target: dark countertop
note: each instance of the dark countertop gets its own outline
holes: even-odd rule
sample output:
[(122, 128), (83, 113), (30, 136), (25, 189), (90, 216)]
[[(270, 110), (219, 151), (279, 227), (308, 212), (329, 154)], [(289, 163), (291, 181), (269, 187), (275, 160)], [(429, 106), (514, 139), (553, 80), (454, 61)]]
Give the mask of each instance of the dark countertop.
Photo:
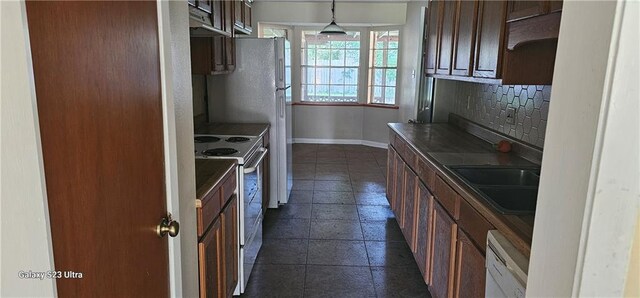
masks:
[(263, 136), (269, 129), (270, 125), (266, 123), (209, 123), (203, 125), (199, 127), (195, 130), (195, 134), (207, 134), (230, 135), (257, 136)]
[(216, 187), (227, 174), (236, 168), (237, 163), (235, 160), (227, 159), (195, 159), (196, 173), (196, 199), (201, 200), (214, 188)]
[(534, 215), (502, 215), (469, 186), (451, 171), (447, 166), (458, 165), (490, 165), (534, 167), (539, 166), (512, 153), (502, 153), (495, 150), (491, 144), (449, 123), (412, 124), (398, 123), (389, 123), (389, 127), (401, 137), (422, 157), (430, 161), (437, 170), (438, 175), (450, 184), (465, 200), (480, 213), (495, 227), (503, 233), (520, 251), (529, 257), (533, 229)]

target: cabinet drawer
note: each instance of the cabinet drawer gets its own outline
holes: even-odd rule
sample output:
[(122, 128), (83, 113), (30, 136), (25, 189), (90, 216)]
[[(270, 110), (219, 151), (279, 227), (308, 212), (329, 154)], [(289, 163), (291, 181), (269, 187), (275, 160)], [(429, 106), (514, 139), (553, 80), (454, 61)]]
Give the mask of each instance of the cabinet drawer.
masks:
[(236, 177), (236, 170), (233, 170), (229, 175), (223, 183), (221, 189), (222, 195), (220, 198), (220, 206), (224, 206), (229, 199), (231, 198), (235, 191), (236, 187), (237, 180)]
[(202, 201), (202, 207), (197, 208), (197, 229), (198, 237), (202, 236), (204, 232), (214, 219), (217, 218), (221, 210), (221, 188), (217, 188), (208, 193)]
[(436, 175), (433, 192), (435, 196), (437, 201), (444, 207), (455, 220), (459, 219), (459, 208), (461, 197), (440, 177)]
[(485, 252), (486, 244), (487, 232), (495, 228), (480, 214), (468, 203), (463, 199), (460, 202), (460, 207), (459, 209), (460, 217), (458, 221), (459, 226), (462, 228), (482, 251)]
[(419, 177), (427, 187), (428, 189), (433, 190), (434, 188), (435, 180), (435, 176), (436, 176), (435, 172), (431, 167), (424, 159), (420, 158), (418, 161), (417, 171)]

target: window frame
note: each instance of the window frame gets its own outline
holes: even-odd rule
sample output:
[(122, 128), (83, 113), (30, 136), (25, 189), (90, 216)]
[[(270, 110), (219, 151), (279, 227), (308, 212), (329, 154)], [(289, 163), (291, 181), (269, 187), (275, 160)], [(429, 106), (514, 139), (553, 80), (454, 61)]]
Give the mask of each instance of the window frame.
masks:
[[(363, 74), (362, 69), (363, 62), (365, 57), (363, 57), (364, 53), (363, 44), (369, 41), (365, 38), (368, 33), (365, 27), (344, 27), (345, 31), (350, 32), (358, 32), (360, 35), (359, 60), (357, 66), (338, 66), (334, 68), (352, 68), (357, 70), (356, 86), (357, 88), (356, 97), (356, 101), (307, 101), (303, 100), (303, 85), (309, 86), (309, 84), (304, 84), (303, 79), (304, 75), (303, 72), (307, 69), (305, 65), (302, 64), (303, 58), (303, 51), (306, 49), (302, 47), (302, 34), (306, 31), (321, 31), (323, 27), (305, 26), (299, 26), (294, 29), (294, 33), (298, 42), (296, 44), (296, 52), (300, 55), (297, 60), (297, 69), (299, 81), (296, 85), (299, 93), (296, 97), (296, 102), (311, 105), (341, 105), (352, 106), (355, 104), (362, 104), (363, 84), (363, 80), (366, 80), (366, 74)], [(330, 70), (335, 67), (327, 66), (326, 68)], [(322, 69), (326, 66), (320, 66)], [(348, 86), (344, 84), (341, 86)]]
[[(367, 88), (366, 103), (369, 105), (376, 105), (394, 107), (398, 107), (398, 95), (399, 91), (398, 84), (400, 80), (400, 76), (399, 68), (401, 61), (402, 42), (403, 40), (402, 28), (399, 26), (373, 26), (368, 28), (368, 37), (370, 40), (368, 46), (369, 58), (367, 62)], [(375, 41), (371, 40), (372, 34), (374, 32), (381, 32), (384, 31), (398, 31), (398, 45), (397, 50), (397, 59), (395, 67), (385, 66), (378, 67), (374, 66), (374, 61)], [(395, 86), (387, 85), (375, 85), (373, 72), (377, 69), (388, 70), (396, 70)], [(382, 87), (383, 97), (385, 99), (385, 89), (388, 87), (394, 87), (394, 103), (381, 103), (373, 102), (374, 87)], [(389, 47), (382, 49), (388, 51)], [(381, 83), (386, 84), (386, 79)]]

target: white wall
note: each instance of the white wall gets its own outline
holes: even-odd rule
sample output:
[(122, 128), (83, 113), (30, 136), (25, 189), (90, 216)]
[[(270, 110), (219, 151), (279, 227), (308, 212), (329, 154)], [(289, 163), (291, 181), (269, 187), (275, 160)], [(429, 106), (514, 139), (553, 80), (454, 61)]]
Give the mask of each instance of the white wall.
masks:
[(398, 110), (394, 109), (389, 109), (370, 107), (364, 107), (363, 128), (363, 133), (362, 140), (370, 142), (382, 143), (386, 144), (388, 143), (389, 129), (386, 123), (391, 123), (398, 122)]
[(0, 179), (0, 217), (1, 223), (0, 270), (0, 296), (5, 297), (21, 296), (40, 297), (50, 297), (56, 295), (55, 280), (50, 279), (40, 280), (18, 278), (18, 272), (22, 270), (45, 271), (54, 269), (46, 193), (35, 92), (26, 20), (26, 14), (23, 1), (0, 1), (1, 50), (0, 121), (1, 132), (0, 159), (1, 166)]
[[(169, 238), (180, 240), (174, 245), (180, 245), (177, 268), (180, 273), (176, 278), (174, 288), (174, 294), (179, 297), (195, 297), (199, 295), (196, 219), (195, 196), (196, 198), (194, 148), (193, 138), (194, 126), (193, 122), (194, 110), (192, 95), (192, 85), (190, 51), (190, 41), (188, 25), (188, 5), (186, 1), (169, 1), (170, 40), (171, 68), (165, 82), (171, 81), (171, 95), (170, 100), (173, 105), (174, 136), (173, 140), (175, 148), (170, 157), (175, 160), (175, 176), (173, 180), (177, 189), (173, 191), (177, 198), (173, 202), (178, 205), (179, 214), (178, 218), (181, 225), (181, 230), (178, 238)], [(162, 1), (158, 3), (166, 6), (167, 2)]]
[(364, 114), (363, 107), (359, 106), (348, 107), (324, 106), (315, 106), (295, 105), (293, 111), (293, 139), (342, 139), (361, 140), (363, 136), (363, 125)]
[(456, 96), (458, 95), (456, 87), (457, 85), (457, 81), (449, 80), (437, 79), (434, 80), (433, 111), (433, 122), (447, 122), (449, 113), (454, 112), (455, 108)]
[[(256, 1), (254, 4), (253, 14), (254, 26), (258, 23), (263, 22), (270, 22), (282, 24), (320, 24), (324, 25), (328, 24), (331, 19), (330, 2), (314, 2), (310, 1), (302, 2), (288, 1), (284, 2), (276, 1)], [(373, 2), (348, 2), (336, 1), (336, 22), (339, 24), (357, 24), (361, 25), (376, 24), (386, 25), (401, 24), (405, 22), (406, 3), (402, 2), (395, 3)]]
[(589, 1), (585, 2), (565, 1), (560, 30), (545, 145), (533, 236), (527, 295), (533, 297), (566, 297), (579, 295), (574, 289), (574, 279), (580, 272), (579, 259), (583, 230), (583, 221), (590, 185), (594, 177), (591, 172), (596, 144), (596, 135), (606, 81), (605, 76), (610, 55), (610, 45), (617, 2), (607, 1)]
[(423, 11), (426, 6), (426, 1), (411, 1), (407, 3), (406, 12), (406, 22), (402, 29), (402, 43), (400, 51), (398, 74), (398, 91), (399, 121), (404, 122), (416, 118), (418, 89), (420, 83), (421, 73), (422, 43), (422, 34), (424, 26), (423, 21), (424, 16)]

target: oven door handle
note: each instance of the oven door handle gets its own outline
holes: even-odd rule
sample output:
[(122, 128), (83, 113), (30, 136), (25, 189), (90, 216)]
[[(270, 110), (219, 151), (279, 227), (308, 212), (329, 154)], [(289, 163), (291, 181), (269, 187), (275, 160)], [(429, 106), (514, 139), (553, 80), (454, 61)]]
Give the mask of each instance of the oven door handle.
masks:
[(259, 151), (262, 151), (261, 155), (259, 156), (253, 164), (253, 165), (246, 167), (244, 167), (243, 172), (244, 173), (250, 173), (255, 172), (258, 166), (263, 160), (268, 153), (268, 149), (266, 148), (260, 148)]

